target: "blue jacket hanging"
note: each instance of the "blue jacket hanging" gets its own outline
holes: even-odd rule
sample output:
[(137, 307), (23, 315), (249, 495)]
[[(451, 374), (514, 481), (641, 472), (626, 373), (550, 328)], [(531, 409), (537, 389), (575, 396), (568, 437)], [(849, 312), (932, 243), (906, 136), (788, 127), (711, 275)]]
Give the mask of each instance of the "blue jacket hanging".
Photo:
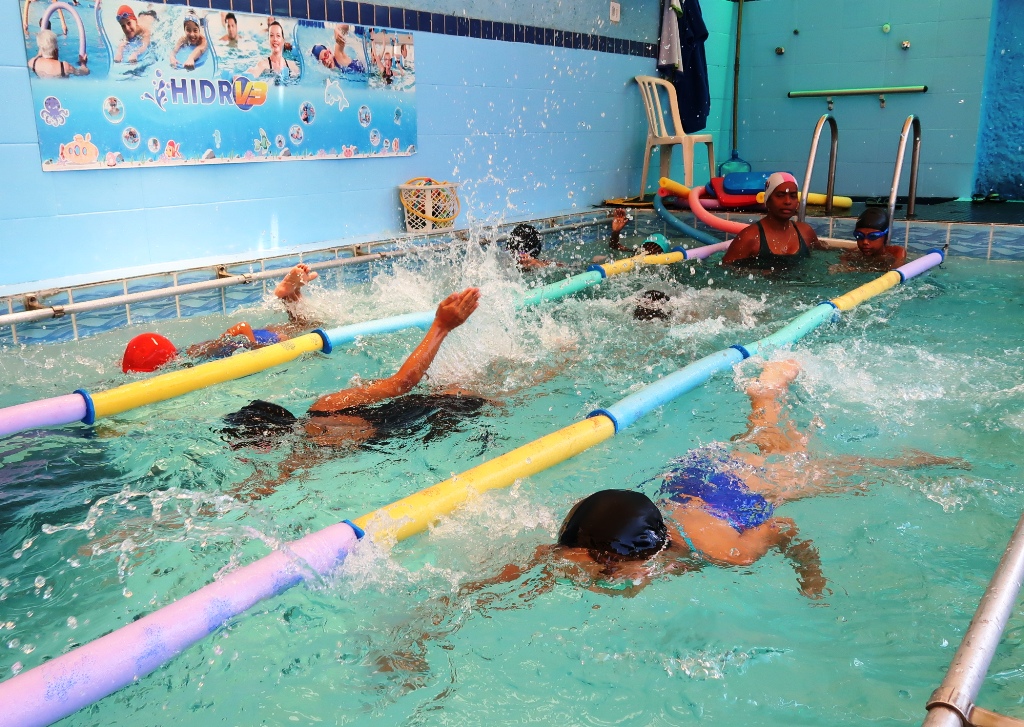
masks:
[(662, 75), (675, 86), (682, 125), (686, 133), (694, 133), (704, 129), (710, 109), (710, 98), (707, 67), (704, 46), (709, 34), (703, 20), (698, 0), (665, 0), (658, 68)]

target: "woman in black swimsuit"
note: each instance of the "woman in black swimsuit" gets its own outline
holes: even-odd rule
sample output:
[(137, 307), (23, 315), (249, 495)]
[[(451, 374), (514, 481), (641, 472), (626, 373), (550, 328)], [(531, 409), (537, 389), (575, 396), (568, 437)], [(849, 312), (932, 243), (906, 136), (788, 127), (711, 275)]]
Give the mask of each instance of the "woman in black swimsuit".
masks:
[(805, 223), (792, 221), (799, 204), (796, 180), (789, 173), (777, 172), (770, 176), (766, 184), (765, 203), (768, 214), (759, 222), (749, 225), (736, 236), (723, 259), (724, 263), (766, 270), (786, 269), (803, 259), (810, 257), (810, 248), (823, 249), (813, 229)]

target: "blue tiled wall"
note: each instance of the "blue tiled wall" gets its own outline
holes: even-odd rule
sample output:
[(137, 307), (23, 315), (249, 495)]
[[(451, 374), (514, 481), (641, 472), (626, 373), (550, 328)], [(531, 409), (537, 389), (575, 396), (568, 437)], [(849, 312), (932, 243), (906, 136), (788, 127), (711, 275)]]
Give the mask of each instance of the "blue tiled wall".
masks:
[[(181, 261), (214, 256), (266, 256), (285, 248), (361, 236), (383, 237), (404, 229), (395, 187), (414, 175), (460, 181), (464, 211), (458, 223), (484, 219), (534, 218), (585, 209), (605, 198), (625, 195), (638, 184), (645, 122), (632, 76), (653, 73), (660, 0), (624, 2), (622, 25), (607, 24), (607, 0), (539, 0), (535, 2), (426, 0), (411, 8), (322, 0), (272, 0), (275, 11), (348, 20), (351, 13), (417, 29), (419, 153), (409, 158), (367, 159), (46, 173), (41, 172), (17, 2), (6, 2), (0, 10), (0, 78), (7, 102), (0, 106), (0, 169), (0, 286), (85, 275), (95, 281), (130, 275), (133, 267), (152, 273), (180, 268)], [(226, 0), (232, 6), (266, 12), (270, 0)], [(191, 4), (220, 8), (225, 0), (202, 0)], [(501, 41), (483, 39), (488, 26), (492, 37), (500, 30)], [(429, 19), (431, 32), (419, 31)]]
[(1024, 5), (1016, 0), (996, 0), (996, 16), (989, 51), (989, 63), (986, 77), (976, 179), (974, 191), (980, 193), (998, 192), (1003, 198), (1024, 199), (1024, 167), (1021, 150), (1024, 145), (1024, 21)]
[[(836, 97), (833, 113), (839, 124), (840, 136), (836, 192), (848, 195), (888, 195), (900, 131), (907, 114), (919, 115), (923, 127), (919, 195), (959, 197), (971, 194), (992, 6), (991, 2), (937, 2), (933, 0), (858, 0), (854, 2), (822, 2), (818, 0), (765, 0), (745, 5), (741, 65), (740, 110), (740, 152), (757, 169), (788, 169), (803, 175), (815, 122), (828, 109), (825, 98), (788, 99), (788, 91), (865, 87), (928, 85), (927, 94), (888, 95), (884, 110), (875, 96)], [(828, 131), (824, 132), (813, 187), (824, 191), (828, 151)], [(903, 40), (911, 41), (908, 51), (900, 48)], [(886, 22), (892, 27), (888, 35), (881, 29)], [(784, 47), (784, 55), (776, 55), (775, 48)], [(901, 191), (906, 189), (906, 171)]]

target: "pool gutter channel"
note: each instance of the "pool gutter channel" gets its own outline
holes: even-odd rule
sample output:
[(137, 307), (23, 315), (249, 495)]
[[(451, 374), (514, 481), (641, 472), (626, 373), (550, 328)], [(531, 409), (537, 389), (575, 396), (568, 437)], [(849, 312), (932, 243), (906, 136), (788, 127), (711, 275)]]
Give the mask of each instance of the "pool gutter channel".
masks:
[[(61, 318), (66, 316), (157, 299), (171, 297), (253, 283), (281, 277), (287, 269), (282, 267), (258, 272), (233, 275), (223, 273), (226, 266), (221, 265), (214, 268), (221, 277), (213, 280), (198, 282), (115, 296), (79, 303), (70, 303), (66, 305), (40, 306), (28, 310), (0, 315), (0, 326), (20, 324)], [(350, 256), (308, 264), (310, 270), (323, 270), (406, 256), (412, 252), (448, 249), (469, 241), (468, 237), (455, 240), (398, 250), (362, 254), (362, 245), (336, 249), (336, 254), (342, 249), (352, 251)], [(539, 230), (542, 235), (573, 230), (608, 223), (608, 218), (596, 218), (592, 220), (547, 227)], [(504, 233), (480, 242), (482, 246), (507, 240), (510, 233)], [(27, 302), (43, 297), (41, 293), (23, 295)], [(111, 279), (108, 283), (119, 282)]]

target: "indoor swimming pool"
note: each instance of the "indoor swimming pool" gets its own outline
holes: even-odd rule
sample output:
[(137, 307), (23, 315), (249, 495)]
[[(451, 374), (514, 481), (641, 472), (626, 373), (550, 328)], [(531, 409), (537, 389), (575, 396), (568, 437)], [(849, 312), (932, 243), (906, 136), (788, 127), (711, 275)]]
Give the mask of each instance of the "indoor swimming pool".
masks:
[[(337, 573), (262, 602), (158, 670), (62, 722), (67, 725), (196, 723), (477, 725), (482, 723), (852, 725), (921, 721), (925, 699), (938, 684), (1019, 515), (1019, 454), (1024, 424), (1024, 368), (1019, 319), (1024, 292), (1021, 263), (956, 258), (851, 310), (770, 359), (794, 358), (803, 370), (790, 391), (788, 412), (799, 427), (812, 429), (811, 454), (893, 458), (915, 450), (964, 459), (970, 466), (868, 467), (835, 478), (835, 491), (780, 507), (819, 550), (829, 592), (817, 601), (801, 595), (792, 566), (775, 551), (748, 568), (705, 567), (658, 579), (634, 597), (594, 593), (569, 582), (547, 583), (537, 568), (517, 580), (467, 593), (464, 586), (528, 561), (536, 546), (553, 541), (566, 512), (580, 497), (605, 488), (639, 489), (654, 497), (673, 457), (744, 432), (750, 406), (744, 391), (765, 361), (752, 357), (571, 460), (472, 501), (425, 534), (394, 544), (362, 540)], [(877, 276), (827, 273), (837, 253), (817, 253), (807, 268), (778, 279), (723, 269), (715, 259), (638, 269), (561, 300), (518, 311), (511, 301), (529, 288), (580, 272), (607, 246), (578, 232), (564, 235), (552, 256), (566, 265), (530, 275), (519, 272), (497, 246), (464, 245), (371, 264), (369, 276), (329, 274), (306, 290), (309, 312), (327, 327), (433, 308), (449, 292), (476, 285), (484, 292), (479, 310), (447, 339), (421, 388), (460, 386), (489, 400), (479, 414), (452, 425), (420, 426), (387, 441), (321, 452), (272, 485), (297, 443), (232, 448), (221, 432), (223, 417), (258, 397), (301, 415), (319, 395), (393, 373), (423, 335), (416, 329), (370, 338), (221, 385), (83, 425), (24, 432), (0, 440), (0, 553), (0, 667), (2, 681), (112, 631), (303, 535), (381, 507), (581, 419), (705, 355), (763, 338), (802, 313)], [(1, 406), (126, 383), (119, 357), (130, 337), (153, 328), (182, 344), (214, 337), (236, 321), (281, 322), (284, 316), (271, 296), (232, 315), (161, 321), (56, 345), (0, 347)], [(1022, 676), (1015, 647), (1024, 623), (1013, 617), (979, 702), (1010, 715), (1018, 713)], [(653, 288), (669, 294), (668, 321), (633, 319), (639, 294)]]

